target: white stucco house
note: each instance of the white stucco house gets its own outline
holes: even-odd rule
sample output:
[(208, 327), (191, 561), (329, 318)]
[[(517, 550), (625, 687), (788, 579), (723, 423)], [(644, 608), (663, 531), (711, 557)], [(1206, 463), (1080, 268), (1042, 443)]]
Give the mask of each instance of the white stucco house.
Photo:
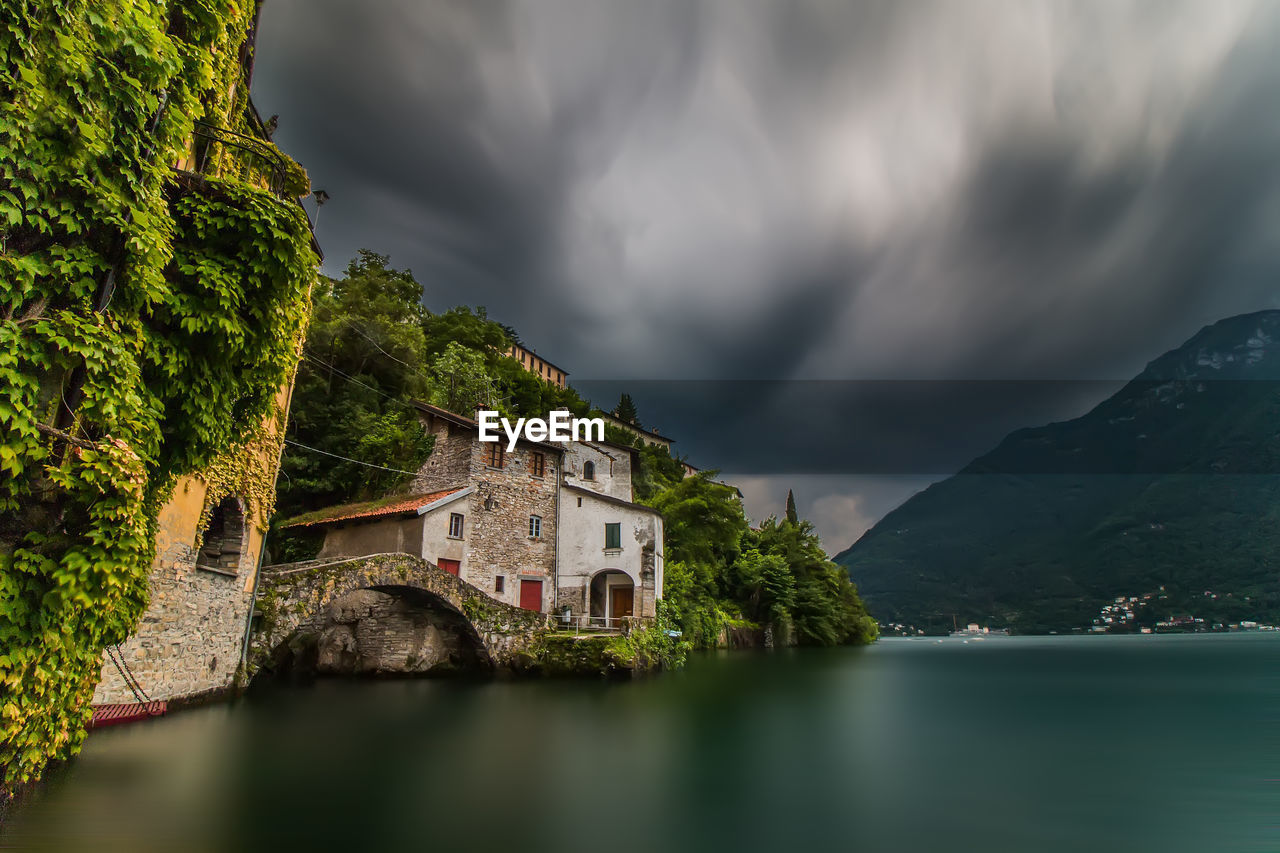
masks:
[(655, 510), (633, 502), (631, 475), (637, 457), (635, 449), (603, 442), (574, 442), (566, 443), (560, 492), (560, 544), (558, 564), (557, 613), (568, 611), (569, 617), (584, 616), (594, 624), (610, 624), (620, 616), (655, 616), (656, 602), (662, 595), (664, 551), (663, 518)]

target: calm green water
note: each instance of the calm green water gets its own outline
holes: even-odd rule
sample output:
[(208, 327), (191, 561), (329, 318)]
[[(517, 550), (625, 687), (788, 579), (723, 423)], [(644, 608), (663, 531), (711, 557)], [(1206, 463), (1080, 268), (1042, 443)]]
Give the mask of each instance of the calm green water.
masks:
[(1280, 851), (1280, 634), (1217, 636), (1025, 638), (981, 641), (886, 640), (869, 649), (702, 655), (683, 673), (622, 685), (574, 682), (323, 682), (93, 734), (80, 757), (7, 827), (5, 844), (91, 850), (177, 850), (378, 849), (620, 851), (847, 849), (865, 851)]

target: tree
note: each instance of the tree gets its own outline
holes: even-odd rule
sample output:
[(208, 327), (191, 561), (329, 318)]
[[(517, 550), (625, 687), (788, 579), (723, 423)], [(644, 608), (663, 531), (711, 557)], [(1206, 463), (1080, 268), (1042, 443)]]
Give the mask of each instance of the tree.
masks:
[(479, 354), (484, 358), (486, 367), (492, 368), (499, 358), (505, 357), (513, 342), (513, 338), (501, 324), (488, 319), (486, 309), (482, 306), (475, 309), (465, 306), (457, 306), (439, 314), (424, 313), (422, 324), (425, 340), (423, 356), (427, 361), (434, 361), (442, 355), (451, 343), (455, 344)]
[(284, 454), (278, 504), (284, 515), (380, 495), (405, 485), (409, 475), (384, 469), (416, 470), (429, 454), (432, 441), (423, 431), (411, 402), (429, 396), (432, 386), (424, 359), (422, 288), (410, 271), (391, 268), (387, 257), (362, 248), (348, 266), (344, 278), (323, 280), (314, 296), (314, 307), (293, 397), (288, 435), (297, 443)]
[(469, 417), (473, 417), (477, 409), (488, 409), (501, 411), (505, 417), (509, 413), (499, 400), (495, 383), (487, 370), (484, 355), (457, 342), (449, 342), (443, 353), (436, 358), (431, 368), (434, 387), (431, 397), (433, 403), (449, 411)]
[(780, 556), (762, 554), (758, 549), (750, 548), (742, 552), (731, 568), (730, 577), (733, 594), (743, 605), (744, 614), (755, 621), (766, 622), (775, 622), (787, 616), (795, 598), (795, 580), (785, 560)]
[(799, 522), (798, 514), (793, 492), (789, 488), (786, 503), (786, 520), (796, 526)]
[(636, 407), (632, 399), (629, 394), (623, 392), (617, 405), (613, 411), (613, 415), (619, 419), (625, 422), (638, 425), (638, 415)]

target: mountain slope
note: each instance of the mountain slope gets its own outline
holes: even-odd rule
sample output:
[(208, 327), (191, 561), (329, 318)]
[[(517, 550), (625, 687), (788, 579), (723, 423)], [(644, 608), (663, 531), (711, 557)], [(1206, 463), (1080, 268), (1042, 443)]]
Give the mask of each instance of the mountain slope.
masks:
[(847, 568), (873, 614), (883, 622), (902, 622), (938, 629), (973, 620), (1032, 633), (1088, 625), (1102, 604), (1118, 596), (1160, 592), (1147, 615), (1195, 614), (1211, 621), (1280, 621), (1280, 310), (1231, 317), (1205, 328), (1179, 348), (1159, 357), (1120, 391), (1078, 419), (1011, 433), (997, 448), (896, 508), (835, 560)]

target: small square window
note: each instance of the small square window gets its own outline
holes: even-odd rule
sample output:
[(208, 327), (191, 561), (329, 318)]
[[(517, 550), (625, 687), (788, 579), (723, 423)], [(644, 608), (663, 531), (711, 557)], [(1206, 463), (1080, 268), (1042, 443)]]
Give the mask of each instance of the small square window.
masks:
[(500, 443), (496, 441), (487, 444), (485, 459), (485, 464), (494, 468), (502, 468), (504, 460), (504, 452)]
[(505, 589), (505, 577), (500, 575), (495, 577), (494, 588), (495, 593), (503, 593)]
[(529, 519), (529, 536), (532, 538), (540, 538), (541, 534), (542, 520), (541, 516), (535, 515), (531, 515)]
[(463, 514), (457, 513), (450, 513), (449, 530), (448, 536), (451, 538), (460, 539), (463, 537), (464, 525), (464, 518)]
[(621, 549), (620, 523), (605, 523), (605, 549)]

